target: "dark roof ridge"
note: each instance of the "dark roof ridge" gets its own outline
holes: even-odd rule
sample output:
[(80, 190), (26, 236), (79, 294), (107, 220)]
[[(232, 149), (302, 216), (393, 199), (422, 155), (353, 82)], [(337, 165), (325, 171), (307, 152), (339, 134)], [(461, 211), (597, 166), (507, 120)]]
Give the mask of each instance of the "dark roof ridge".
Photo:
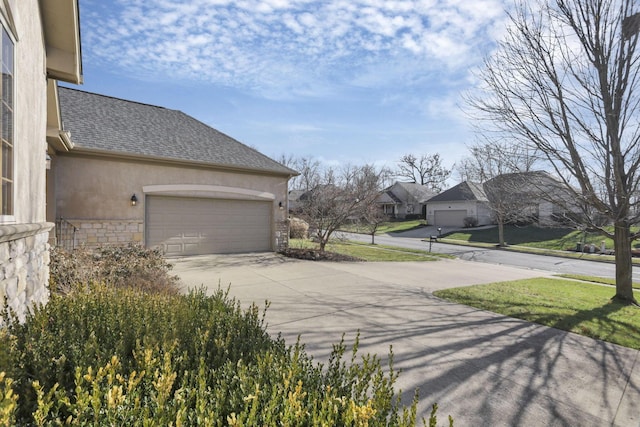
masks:
[[(176, 110), (153, 104), (146, 103), (117, 97), (116, 96), (108, 95), (103, 94), (80, 89), (74, 87), (70, 87), (59, 85), (59, 88), (85, 93), (91, 95), (98, 96), (111, 99), (113, 100), (120, 101), (137, 104), (143, 106), (152, 107), (161, 109), (169, 111), (175, 111), (180, 112), (184, 114), (181, 110)], [(192, 118), (194, 117), (188, 116)]]

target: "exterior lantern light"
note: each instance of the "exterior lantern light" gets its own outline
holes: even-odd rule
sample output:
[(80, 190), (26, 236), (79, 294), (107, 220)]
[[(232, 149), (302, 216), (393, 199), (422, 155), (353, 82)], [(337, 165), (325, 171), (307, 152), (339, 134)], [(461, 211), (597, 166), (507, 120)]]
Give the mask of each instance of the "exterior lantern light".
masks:
[(134, 193), (131, 197), (130, 202), (131, 200), (131, 206), (136, 206), (138, 201), (138, 200), (135, 194)]
[(284, 209), (282, 201), (281, 200), (278, 204), (279, 209), (282, 210)]

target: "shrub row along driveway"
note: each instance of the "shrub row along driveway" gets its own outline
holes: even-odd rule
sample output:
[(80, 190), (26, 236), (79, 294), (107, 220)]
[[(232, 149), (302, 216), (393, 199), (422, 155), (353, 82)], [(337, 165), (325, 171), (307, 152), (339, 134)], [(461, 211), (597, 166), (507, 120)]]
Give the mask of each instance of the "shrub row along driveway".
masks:
[(420, 390), (420, 414), (426, 416), (433, 402), (438, 402), (440, 418), (450, 413), (458, 426), (477, 425), (505, 426), (602, 425), (640, 426), (640, 352), (553, 329), (440, 300), (431, 294), (435, 289), (542, 276), (548, 273), (532, 270), (454, 260), (425, 263), (335, 263), (292, 260), (271, 254), (250, 254), (233, 256), (202, 256), (174, 260), (175, 270), (188, 288), (203, 285), (210, 289), (230, 286), (230, 293), (244, 304), (271, 302), (266, 317), (271, 334), (281, 333), (292, 344), (299, 334), (308, 351), (319, 361), (324, 361), (344, 332), (348, 344), (361, 332), (361, 351), (375, 353), (384, 358), (392, 345), (396, 368), (403, 369), (398, 385), (404, 392), (403, 396), (409, 403), (416, 388)]

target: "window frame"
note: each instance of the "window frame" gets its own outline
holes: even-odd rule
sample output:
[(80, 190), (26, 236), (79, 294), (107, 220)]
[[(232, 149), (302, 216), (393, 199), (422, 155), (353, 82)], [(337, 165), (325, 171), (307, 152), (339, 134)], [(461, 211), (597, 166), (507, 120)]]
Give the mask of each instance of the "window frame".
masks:
[[(3, 13), (0, 13), (0, 37), (2, 37), (2, 33), (6, 33), (9, 40), (12, 46), (11, 59), (12, 63), (11, 104), (11, 122), (12, 132), (10, 144), (11, 150), (11, 176), (10, 181), (11, 185), (10, 196), (10, 213), (4, 213), (2, 210), (2, 194), (0, 194), (0, 224), (15, 223), (16, 205), (16, 139), (16, 49), (17, 39), (14, 34)], [(2, 130), (0, 125), (0, 183), (4, 182), (4, 178), (2, 168), (2, 149), (4, 145), (2, 138)], [(0, 42), (0, 67), (3, 67), (2, 44)], [(3, 101), (1, 97), (2, 93), (0, 90), (0, 106)]]

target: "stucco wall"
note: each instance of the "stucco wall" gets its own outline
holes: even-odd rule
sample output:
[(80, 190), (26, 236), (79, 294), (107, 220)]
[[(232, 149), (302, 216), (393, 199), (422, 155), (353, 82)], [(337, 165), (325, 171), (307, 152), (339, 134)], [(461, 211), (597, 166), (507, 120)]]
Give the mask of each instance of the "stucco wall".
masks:
[(38, 0), (21, 0), (11, 3), (18, 40), (15, 44), (15, 140), (14, 148), (15, 180), (15, 223), (36, 223), (45, 221), (45, 199), (46, 97), (47, 83), (45, 69), (45, 60)]
[(477, 209), (478, 225), (488, 225), (494, 223), (494, 216), (493, 212), (489, 207), (487, 203), (477, 203)]
[[(129, 221), (143, 225), (145, 212), (145, 194), (253, 200), (270, 200), (273, 206), (272, 242), (274, 251), (287, 244), (288, 226), (286, 208), (280, 210), (279, 203), (286, 207), (287, 196), (287, 177), (217, 170), (186, 165), (169, 165), (165, 163), (126, 161), (110, 158), (66, 154), (53, 158), (51, 175), (55, 181), (55, 211), (49, 212), (50, 220), (63, 218), (82, 230), (82, 223), (88, 229), (101, 224), (123, 223)], [(130, 198), (135, 193), (138, 200), (137, 206), (131, 206)], [(78, 238), (77, 243), (82, 244), (86, 242)], [(122, 238), (117, 243), (127, 243)]]
[[(48, 266), (49, 260), (47, 240), (49, 230), (53, 225), (45, 222), (45, 157), (46, 125), (46, 89), (45, 56), (38, 0), (20, 0), (0, 3), (0, 11), (6, 23), (10, 14), (15, 24), (15, 86), (14, 123), (14, 216), (0, 220), (0, 297), (7, 297), (10, 306), (23, 318), (28, 308), (38, 303), (44, 303), (48, 298)], [(5, 4), (10, 5), (10, 10), (5, 9)]]

